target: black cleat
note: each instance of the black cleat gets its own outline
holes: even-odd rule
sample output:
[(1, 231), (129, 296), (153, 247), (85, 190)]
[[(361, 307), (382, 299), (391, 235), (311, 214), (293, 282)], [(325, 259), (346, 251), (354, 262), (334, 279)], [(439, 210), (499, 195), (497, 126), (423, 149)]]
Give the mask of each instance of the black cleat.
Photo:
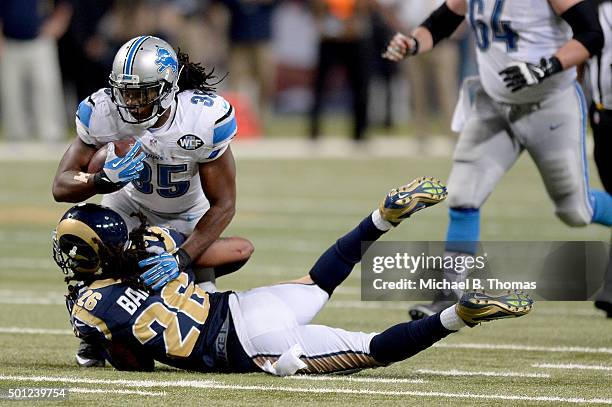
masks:
[(93, 345), (81, 340), (78, 351), (76, 355), (76, 362), (78, 366), (83, 367), (105, 367), (105, 359), (103, 355), (102, 348), (98, 345)]
[(607, 318), (612, 318), (612, 302), (602, 300), (598, 300), (594, 302), (594, 306), (599, 309), (607, 313)]

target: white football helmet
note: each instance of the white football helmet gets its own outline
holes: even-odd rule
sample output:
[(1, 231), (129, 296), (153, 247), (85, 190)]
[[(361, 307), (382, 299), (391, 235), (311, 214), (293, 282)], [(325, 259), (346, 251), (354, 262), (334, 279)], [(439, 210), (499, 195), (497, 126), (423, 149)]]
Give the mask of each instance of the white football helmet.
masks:
[(164, 40), (151, 36), (141, 36), (132, 39), (125, 43), (117, 53), (114, 59), (109, 80), (111, 88), (111, 97), (118, 110), (121, 117), (124, 122), (143, 128), (151, 127), (164, 112), (170, 107), (175, 96), (178, 91), (178, 81), (182, 67), (179, 66), (177, 55), (171, 46)]

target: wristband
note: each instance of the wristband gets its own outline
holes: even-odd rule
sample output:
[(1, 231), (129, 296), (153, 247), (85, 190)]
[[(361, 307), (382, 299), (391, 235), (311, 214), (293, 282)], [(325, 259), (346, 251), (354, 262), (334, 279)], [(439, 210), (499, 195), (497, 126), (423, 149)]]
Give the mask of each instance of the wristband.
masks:
[(94, 186), (96, 193), (101, 194), (106, 194), (118, 191), (128, 183), (114, 183), (110, 181), (102, 169), (101, 171), (94, 174), (93, 180)]
[(177, 261), (178, 266), (181, 271), (181, 272), (188, 268), (190, 265), (192, 261), (191, 257), (189, 255), (183, 248), (179, 248), (174, 254), (175, 257)]

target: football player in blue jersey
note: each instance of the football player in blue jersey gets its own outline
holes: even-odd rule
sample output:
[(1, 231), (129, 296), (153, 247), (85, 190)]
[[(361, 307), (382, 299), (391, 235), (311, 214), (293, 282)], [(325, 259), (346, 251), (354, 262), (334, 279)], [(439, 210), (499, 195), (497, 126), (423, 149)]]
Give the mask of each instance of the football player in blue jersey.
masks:
[(525, 315), (532, 309), (533, 300), (518, 292), (496, 297), (478, 293), (465, 294), (457, 304), (422, 320), (399, 323), (380, 333), (351, 332), (341, 329), (311, 324), (312, 320), (325, 305), (334, 291), (349, 275), (361, 258), (362, 242), (372, 242), (416, 212), (444, 200), (447, 194), (445, 186), (433, 178), (419, 178), (404, 186), (390, 191), (379, 207), (322, 254), (306, 276), (292, 282), (257, 288), (242, 292), (206, 292), (194, 284), (193, 274), (189, 268), (180, 269), (171, 256), (183, 238), (173, 230), (142, 226), (130, 234), (122, 217), (110, 209), (92, 204), (81, 204), (70, 209), (59, 222), (53, 237), (55, 261), (67, 275), (66, 282), (78, 282), (69, 291), (67, 303), (75, 333), (89, 342), (103, 344), (109, 363), (121, 370), (153, 370), (155, 360), (175, 367), (199, 371), (253, 372), (262, 371), (278, 375), (327, 373), (385, 366), (410, 357), (465, 326), (475, 326), (481, 322)]
[[(198, 64), (190, 62), (187, 54), (175, 51), (167, 42), (153, 36), (140, 36), (129, 41), (120, 48), (115, 57), (109, 79), (110, 87), (99, 90), (80, 103), (76, 116), (77, 136), (61, 160), (53, 184), (53, 197), (60, 202), (82, 202), (97, 194), (103, 194), (102, 203), (121, 215), (130, 231), (139, 224), (131, 213), (143, 213), (149, 224), (170, 226), (187, 237), (175, 253), (173, 260), (182, 270), (192, 264), (197, 280), (208, 292), (214, 290), (214, 276), (234, 271), (245, 263), (253, 251), (253, 245), (247, 240), (239, 237), (219, 238), (234, 216), (236, 199), (235, 164), (230, 145), (237, 132), (235, 113), (230, 103), (215, 93), (212, 72), (208, 72)], [(88, 166), (96, 150), (107, 148), (106, 162), (100, 172), (88, 173)], [(91, 349), (84, 345), (77, 356), (78, 364), (84, 366), (103, 363)], [(123, 157), (117, 157), (112, 141), (135, 139), (135, 146)]]

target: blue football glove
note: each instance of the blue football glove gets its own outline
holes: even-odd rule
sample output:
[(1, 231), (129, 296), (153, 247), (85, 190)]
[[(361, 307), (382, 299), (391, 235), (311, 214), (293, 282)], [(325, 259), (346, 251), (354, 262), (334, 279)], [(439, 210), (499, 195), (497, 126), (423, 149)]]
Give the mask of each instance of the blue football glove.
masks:
[(150, 287), (152, 290), (157, 291), (163, 288), (168, 283), (178, 277), (180, 273), (180, 268), (177, 259), (169, 253), (165, 252), (164, 253), (142, 260), (138, 264), (140, 268), (151, 266), (151, 268), (139, 276), (145, 286)]
[(145, 153), (141, 152), (137, 157), (136, 154), (142, 145), (138, 140), (124, 157), (118, 157), (115, 153), (115, 147), (112, 142), (107, 144), (107, 157), (103, 169), (94, 175), (94, 182), (99, 192), (104, 193), (113, 192), (121, 188), (130, 182), (139, 178), (140, 172), (145, 168), (142, 162), (146, 157)]

